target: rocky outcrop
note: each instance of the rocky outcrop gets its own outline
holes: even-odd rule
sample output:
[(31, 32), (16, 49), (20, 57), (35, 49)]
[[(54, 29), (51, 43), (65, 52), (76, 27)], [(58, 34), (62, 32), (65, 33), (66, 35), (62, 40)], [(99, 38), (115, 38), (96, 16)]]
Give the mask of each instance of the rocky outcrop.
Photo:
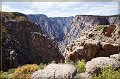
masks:
[(106, 66), (110, 66), (114, 68), (119, 68), (120, 66), (120, 61), (118, 61), (118, 60), (107, 57), (100, 57), (96, 58), (93, 58), (90, 62), (89, 60), (86, 64), (86, 72), (93, 74), (95, 74), (99, 72), (100, 72), (101, 67), (102, 68), (105, 68)]
[(116, 60), (120, 61), (120, 53), (118, 54), (110, 55), (110, 58), (116, 59)]
[[(59, 46), (61, 49), (60, 49), (63, 53), (64, 51), (64, 47), (65, 49), (66, 45), (71, 45), (69, 44), (73, 42), (71, 41), (77, 40), (79, 37), (80, 39), (83, 33), (83, 32), (87, 31), (86, 32), (90, 29), (97, 26), (98, 25), (119, 25), (120, 21), (119, 19), (119, 15), (111, 16), (99, 16), (85, 15), (76, 15), (74, 19), (73, 18), (73, 22), (70, 28), (70, 32), (66, 34), (62, 42)], [(108, 35), (113, 31), (113, 28), (109, 28), (109, 29), (108, 28), (104, 28), (105, 32), (107, 30), (110, 30), (108, 31), (110, 32), (104, 35), (110, 36), (112, 35)]]
[(105, 69), (107, 66), (107, 68), (111, 68), (116, 69), (116, 70), (120, 68), (120, 61), (118, 60), (117, 59), (119, 54), (112, 54), (114, 55), (110, 55), (110, 57), (100, 57), (94, 58), (90, 61), (87, 62), (85, 68), (86, 66), (86, 71), (82, 73), (77, 74), (74, 78), (77, 79), (93, 79), (94, 77), (95, 76), (101, 73), (101, 69)]
[(48, 63), (52, 61), (54, 61), (59, 62), (61, 58), (63, 58), (59, 51), (58, 47), (55, 41), (48, 37), (42, 30), (38, 25), (33, 22), (29, 21), (28, 20), (26, 15), (19, 13), (11, 13), (13, 12), (5, 13), (3, 11), (2, 16), (2, 49), (2, 57), (3, 63), (2, 61), (3, 66), (3, 70), (7, 70), (9, 68), (17, 67), (17, 66), (25, 64), (38, 63), (36, 64), (44, 63)]
[(74, 77), (76, 73), (76, 69), (73, 65), (67, 64), (50, 64), (47, 66), (42, 70), (37, 71), (33, 73), (32, 78), (33, 79), (69, 79), (70, 77), (70, 79)]
[(45, 15), (41, 14), (37, 14), (35, 15), (31, 14), (29, 15), (28, 16), (29, 20), (36, 22), (38, 24), (39, 24), (42, 29), (47, 35), (53, 39), (55, 39), (57, 42), (61, 42), (62, 41), (64, 36), (69, 32), (71, 23), (73, 18), (74, 17), (48, 17)]
[(70, 44), (66, 47), (64, 54), (66, 60), (68, 59), (74, 61), (76, 61), (80, 59), (91, 60), (93, 58), (97, 57), (101, 57), (110, 56), (110, 55), (118, 53), (120, 51), (119, 47), (120, 48), (119, 44), (120, 36), (118, 32), (119, 30), (118, 28), (120, 27), (117, 25), (106, 25), (100, 26), (102, 25), (98, 26), (88, 29), (90, 30), (84, 31), (81, 35), (81, 37), (76, 40), (75, 40)]
[(78, 76), (75, 76), (74, 79), (93, 79), (93, 76), (87, 72), (83, 73), (78, 74)]

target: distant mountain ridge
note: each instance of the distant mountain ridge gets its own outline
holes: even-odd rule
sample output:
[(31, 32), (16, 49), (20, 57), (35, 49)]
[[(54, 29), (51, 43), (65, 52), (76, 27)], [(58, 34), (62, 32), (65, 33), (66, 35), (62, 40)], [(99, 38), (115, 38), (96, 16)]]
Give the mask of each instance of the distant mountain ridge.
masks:
[(47, 17), (46, 15), (42, 14), (29, 14), (31, 15), (27, 15), (29, 20), (36, 22), (38, 24), (39, 24), (42, 29), (42, 31), (43, 29), (45, 33), (48, 34), (51, 38), (56, 40), (57, 42), (61, 42), (62, 41), (64, 36), (69, 32), (71, 23), (72, 23), (73, 17), (72, 16), (70, 17)]

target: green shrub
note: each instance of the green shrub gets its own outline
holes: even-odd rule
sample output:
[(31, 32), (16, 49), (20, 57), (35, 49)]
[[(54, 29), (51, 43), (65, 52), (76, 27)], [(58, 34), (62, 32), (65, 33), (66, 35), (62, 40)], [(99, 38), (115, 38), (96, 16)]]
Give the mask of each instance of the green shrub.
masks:
[(0, 71), (0, 79), (8, 79), (8, 73), (6, 72)]
[(0, 71), (0, 76), (3, 72), (4, 71)]
[(7, 72), (9, 73), (7, 74), (12, 74), (15, 70), (13, 67), (11, 70), (10, 68)]
[(98, 25), (95, 29), (95, 31), (99, 31), (105, 27), (105, 25)]
[(77, 73), (80, 73), (85, 72), (86, 68), (85, 67), (86, 63), (85, 60), (81, 60), (81, 62), (79, 59), (75, 65), (77, 69)]
[(15, 69), (14, 73), (10, 76), (10, 79), (31, 79), (32, 75), (32, 73), (38, 70), (39, 68), (39, 66), (35, 64), (30, 64), (32, 65), (27, 64), (27, 65), (21, 67), (17, 67), (19, 68)]
[(46, 64), (41, 63), (39, 66), (40, 69), (44, 69), (45, 66), (46, 68)]
[(74, 64), (74, 62), (69, 60), (65, 60), (67, 61), (64, 63), (69, 64)]
[(54, 61), (50, 62), (53, 63), (57, 63)]
[(120, 69), (117, 70), (109, 66), (107, 67), (106, 67), (103, 69), (101, 69), (101, 73), (97, 76), (94, 76), (94, 79), (120, 79)]

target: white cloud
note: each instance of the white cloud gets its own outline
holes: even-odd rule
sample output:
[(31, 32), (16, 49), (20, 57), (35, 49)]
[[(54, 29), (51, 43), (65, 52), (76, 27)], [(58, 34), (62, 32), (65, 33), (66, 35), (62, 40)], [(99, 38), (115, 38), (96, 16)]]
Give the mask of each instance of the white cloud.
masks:
[[(30, 13), (34, 13), (33, 10), (24, 8), (20, 9), (14, 8), (13, 6), (9, 5), (2, 5), (2, 11), (9, 12), (21, 12), (26, 14)], [(19, 6), (19, 5), (18, 4), (18, 6)]]
[[(106, 4), (101, 4), (101, 3), (97, 4), (95, 6), (90, 8), (90, 10), (88, 11), (88, 15), (92, 15), (93, 13), (94, 15), (112, 15), (113, 13), (116, 13), (117, 14), (118, 13), (118, 5), (114, 5), (114, 4), (111, 5), (111, 4), (108, 4), (106, 3)], [(116, 12), (117, 12), (117, 13)]]
[(7, 2), (9, 3), (3, 3), (2, 6), (3, 11), (21, 12), (27, 14), (45, 14), (45, 15), (54, 17), (57, 16), (72, 16), (80, 14), (85, 15), (105, 15), (116, 14), (117, 12), (118, 7), (118, 3), (116, 2), (28, 2), (24, 3), (26, 2), (11, 3)]
[(2, 11), (6, 11), (4, 12), (11, 11), (9, 12), (14, 11), (12, 12), (17, 11), (19, 11), (15, 9), (8, 5), (2, 5)]

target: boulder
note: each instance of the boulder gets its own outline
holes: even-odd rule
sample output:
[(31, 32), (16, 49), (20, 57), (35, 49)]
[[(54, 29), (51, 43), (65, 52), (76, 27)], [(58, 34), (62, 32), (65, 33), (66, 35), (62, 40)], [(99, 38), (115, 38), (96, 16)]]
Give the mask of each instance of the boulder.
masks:
[(73, 46), (74, 48), (74, 50), (70, 51), (66, 49), (64, 53), (66, 54), (65, 57), (66, 58), (70, 60), (75, 62), (80, 59), (83, 59), (87, 61), (91, 60), (92, 58), (99, 57), (109, 57), (110, 55), (118, 53), (119, 48), (118, 44), (114, 44), (98, 41), (100, 40), (98, 40), (89, 39), (85, 41), (83, 45), (79, 46)]
[(67, 54), (65, 56), (65, 58), (69, 58), (69, 60), (71, 60), (75, 62), (80, 59), (88, 60), (86, 61), (93, 59), (91, 58), (95, 58), (94, 57), (98, 52), (100, 49), (100, 45), (99, 40), (95, 40), (89, 39), (90, 40), (86, 40), (83, 45), (84, 46), (74, 46), (75, 48), (71, 53), (70, 51), (66, 49), (67, 50), (63, 53)]
[(8, 74), (9, 78), (14, 75), (12, 74)]
[(76, 79), (93, 79), (93, 76), (90, 74), (86, 72), (78, 74), (73, 78)]
[(109, 57), (117, 60), (120, 61), (120, 53), (118, 54), (109, 55), (111, 56)]
[(74, 77), (73, 79), (80, 79), (80, 74), (78, 74), (75, 76)]
[(95, 40), (89, 39), (85, 41), (84, 48), (85, 52), (84, 50), (85, 54), (85, 58), (86, 60), (90, 60), (95, 57), (95, 56), (98, 52), (100, 49), (100, 45), (99, 40)]
[[(102, 47), (99, 54), (97, 55), (99, 56), (103, 56), (101, 57), (106, 56), (107, 56), (107, 57), (113, 54), (119, 53), (118, 52), (119, 48), (118, 44), (112, 44), (104, 42), (101, 42)], [(103, 52), (102, 53), (102, 51), (103, 51)]]
[(82, 45), (81, 47), (76, 47), (76, 48), (70, 55), (70, 60), (74, 61), (75, 64), (80, 58), (82, 58), (84, 56), (83, 49)]
[(92, 74), (97, 73), (99, 73), (101, 68), (105, 68), (106, 66), (110, 66), (114, 68), (119, 68), (120, 66), (120, 61), (118, 61), (118, 60), (107, 57), (99, 57), (92, 59), (92, 60), (87, 62), (85, 68), (86, 66), (86, 72), (88, 72)]
[(86, 72), (84, 73), (80, 73), (80, 79), (93, 79), (92, 75)]
[(73, 65), (67, 64), (50, 64), (47, 66), (42, 70), (37, 71), (33, 73), (32, 78), (33, 79), (67, 79), (65, 78), (69, 79), (67, 78), (73, 78), (76, 74), (76, 69)]
[(115, 25), (111, 25), (108, 27), (104, 27), (103, 32), (102, 32), (105, 36), (109, 37), (113, 36), (111, 34), (114, 30), (116, 27)]

